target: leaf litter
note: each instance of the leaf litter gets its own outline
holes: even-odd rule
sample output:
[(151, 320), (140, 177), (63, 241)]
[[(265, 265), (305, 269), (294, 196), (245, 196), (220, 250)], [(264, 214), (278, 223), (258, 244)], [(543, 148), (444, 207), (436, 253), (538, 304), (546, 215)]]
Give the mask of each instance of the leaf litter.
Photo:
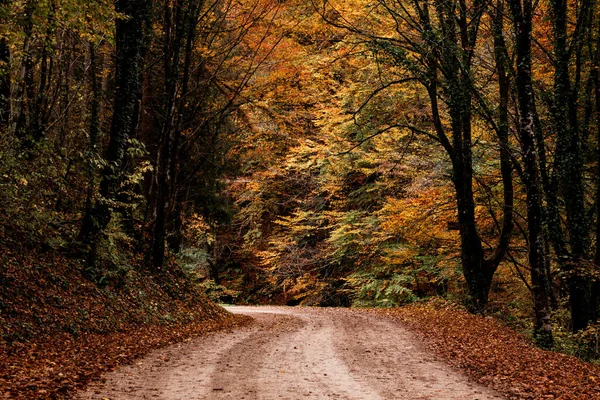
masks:
[(566, 354), (543, 350), (534, 346), (526, 337), (504, 326), (493, 318), (474, 315), (452, 304), (440, 301), (432, 301), (427, 303), (416, 304), (394, 309), (381, 309), (373, 311), (400, 321), (424, 338), (430, 348), (452, 365), (465, 370), (479, 382), (491, 387), (505, 395), (510, 399), (536, 399), (585, 400), (600, 399), (600, 367)]

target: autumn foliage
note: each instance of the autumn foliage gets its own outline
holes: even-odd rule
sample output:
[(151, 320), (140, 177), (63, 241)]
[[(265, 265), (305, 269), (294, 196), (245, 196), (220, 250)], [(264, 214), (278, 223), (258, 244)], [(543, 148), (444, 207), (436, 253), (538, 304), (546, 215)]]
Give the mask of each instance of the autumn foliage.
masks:
[(466, 306), (472, 313), (493, 315), (521, 330), (540, 346), (566, 351), (588, 359), (597, 359), (600, 309), (600, 15), (598, 2), (583, 0), (421, 0), (158, 1), (0, 0), (0, 250), (0, 283), (8, 289), (0, 296), (2, 345), (8, 358), (24, 343), (55, 334), (110, 333), (164, 323), (220, 320), (223, 316), (199, 294), (199, 289), (217, 301), (298, 305), (392, 307), (439, 296)]

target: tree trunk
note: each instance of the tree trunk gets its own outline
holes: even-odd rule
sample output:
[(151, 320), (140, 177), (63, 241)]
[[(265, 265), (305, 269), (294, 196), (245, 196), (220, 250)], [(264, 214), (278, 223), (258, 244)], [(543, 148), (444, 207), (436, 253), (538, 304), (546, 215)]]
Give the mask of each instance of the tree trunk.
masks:
[[(589, 246), (589, 232), (588, 221), (585, 205), (585, 194), (583, 174), (583, 159), (581, 139), (578, 123), (577, 109), (578, 93), (571, 85), (570, 66), (571, 53), (567, 47), (567, 0), (551, 0), (553, 17), (555, 60), (554, 100), (552, 111), (553, 126), (556, 132), (557, 140), (556, 158), (559, 186), (566, 208), (569, 252), (565, 254), (559, 254), (559, 261), (565, 273), (569, 289), (572, 323), (574, 332), (583, 329), (591, 322), (591, 287), (592, 281), (588, 276), (585, 259)], [(572, 46), (579, 46), (575, 37)], [(585, 4), (581, 12), (586, 10)]]
[(176, 109), (180, 54), (182, 38), (180, 32), (182, 5), (180, 1), (174, 4), (164, 3), (164, 38), (165, 42), (164, 49), (164, 73), (166, 98), (165, 107), (165, 119), (161, 132), (161, 139), (156, 166), (157, 186), (156, 205), (152, 247), (152, 263), (155, 268), (161, 268), (164, 262), (166, 233), (169, 203), (172, 196), (172, 187), (173, 171), (171, 171), (174, 148), (173, 143), (173, 135), (176, 128)]
[(116, 85), (113, 116), (110, 132), (110, 137), (106, 157), (109, 167), (104, 172), (101, 184), (101, 195), (108, 200), (114, 199), (121, 180), (130, 135), (133, 131), (137, 120), (138, 103), (142, 87), (142, 70), (149, 37), (151, 4), (151, 0), (117, 0), (115, 4), (117, 12), (123, 13), (129, 17), (128, 19), (117, 19), (116, 26)]
[(600, 25), (598, 29), (594, 59), (593, 78), (595, 94), (596, 131), (597, 148), (596, 151), (596, 191), (595, 195), (596, 207), (596, 222), (595, 231), (596, 243), (594, 263), (596, 272), (592, 290), (592, 319), (597, 322), (600, 318), (600, 279), (596, 274), (600, 273)]
[(483, 249), (480, 236), (477, 231), (475, 219), (475, 205), (473, 200), (472, 181), (472, 171), (461, 162), (453, 164), (453, 179), (457, 201), (458, 218), (461, 242), (461, 257), (464, 276), (468, 286), (470, 301), (470, 307), (472, 312), (480, 314), (484, 313), (487, 302), (493, 274), (490, 269), (485, 268)]
[(31, 104), (34, 95), (33, 66), (33, 61), (31, 53), (31, 46), (33, 31), (33, 14), (36, 8), (36, 2), (32, 0), (28, 0), (25, 5), (24, 12), (23, 32), (24, 34), (23, 57), (19, 80), (19, 89), (16, 98), (18, 102), (18, 108), (17, 117), (15, 118), (13, 131), (23, 140), (23, 145), (27, 148), (31, 146), (31, 141), (27, 134), (26, 130), (28, 122), (31, 117)]
[(216, 221), (211, 222), (211, 229), (213, 234), (212, 259), (210, 264), (211, 270), (211, 276), (215, 283), (215, 284), (220, 285), (219, 265), (218, 236), (218, 230)]
[(531, 0), (514, 0), (509, 0), (510, 6), (513, 14), (517, 57), (517, 89), (519, 116), (519, 133), (523, 155), (525, 188), (527, 193), (527, 207), (529, 246), (529, 261), (531, 272), (531, 280), (534, 303), (534, 333), (537, 344), (544, 348), (550, 348), (553, 344), (552, 328), (550, 322), (550, 309), (547, 277), (545, 273), (546, 253), (543, 232), (543, 220), (542, 195), (538, 162), (535, 143), (534, 120), (534, 96), (531, 72), (531, 45), (532, 17), (533, 9)]
[[(10, 66), (10, 50), (8, 42), (4, 37), (0, 41), (0, 132), (3, 133), (8, 127), (10, 121), (11, 105), (11, 89)], [(0, 0), (0, 8), (8, 8), (10, 4), (8, 0)], [(5, 22), (0, 19), (0, 23)]]
[(503, 187), (503, 223), (499, 242), (495, 252), (490, 258), (488, 262), (493, 265), (487, 268), (495, 270), (504, 257), (508, 249), (513, 229), (514, 186), (513, 179), (513, 165), (511, 155), (509, 137), (509, 117), (510, 83), (508, 72), (510, 59), (504, 37), (504, 0), (498, 0), (496, 6), (496, 14), (492, 16), (494, 43), (494, 53), (498, 77), (498, 83), (499, 95), (497, 132), (499, 147), (500, 165)]
[(182, 1), (173, 6), (165, 5), (165, 48), (164, 52), (165, 92), (167, 96), (165, 107), (166, 119), (163, 126), (156, 170), (157, 182), (158, 181), (152, 251), (153, 266), (157, 268), (163, 266), (167, 232), (168, 228), (175, 229), (173, 233), (177, 239), (172, 243), (177, 243), (177, 249), (181, 242), (181, 212), (177, 204), (177, 191), (176, 182), (179, 164), (179, 154), (182, 120), (187, 108), (186, 99), (191, 66), (191, 58), (198, 15), (200, 9), (198, 4), (192, 1)]
[(129, 17), (117, 19), (115, 40), (116, 52), (116, 67), (114, 108), (110, 132), (109, 142), (105, 157), (108, 165), (102, 172), (100, 187), (100, 198), (96, 203), (89, 217), (93, 222), (83, 227), (82, 237), (92, 245), (90, 252), (90, 267), (94, 267), (95, 254), (98, 234), (104, 230), (111, 220), (114, 205), (122, 179), (130, 135), (135, 128), (142, 88), (142, 71), (145, 53), (149, 42), (151, 23), (150, 19), (151, 9), (151, 0), (117, 0), (115, 4), (116, 11)]
[[(48, 91), (50, 87), (54, 54), (53, 49), (53, 38), (56, 34), (55, 23), (57, 8), (56, 1), (51, 1), (47, 18), (47, 27), (44, 39), (39, 70), (39, 83), (37, 92), (31, 94), (32, 98), (30, 107), (31, 111), (30, 122), (28, 126), (28, 133), (33, 143), (38, 143), (45, 137), (49, 114), (47, 109), (48, 103)], [(33, 72), (29, 71), (27, 76), (31, 75), (31, 80), (33, 80)], [(33, 67), (33, 62), (30, 66)]]
[(94, 229), (93, 224), (95, 223), (93, 216), (94, 197), (96, 190), (96, 173), (95, 164), (100, 155), (98, 149), (101, 130), (100, 119), (101, 99), (100, 76), (100, 72), (95, 43), (90, 42), (89, 47), (90, 53), (89, 79), (91, 88), (92, 96), (90, 107), (90, 116), (89, 137), (88, 150), (86, 154), (87, 174), (88, 181), (87, 188), (85, 213), (79, 240), (88, 246), (90, 238), (89, 236), (85, 236), (85, 232), (92, 232)]
[[(471, 80), (470, 71), (474, 49), (477, 40), (479, 23), (485, 7), (485, 2), (475, 1), (469, 9), (464, 2), (436, 0), (434, 4), (442, 37), (442, 46), (435, 46), (425, 55), (429, 70), (430, 82), (427, 88), (431, 103), (433, 120), (438, 139), (448, 154), (452, 162), (452, 179), (456, 193), (458, 220), (461, 242), (461, 258), (463, 271), (469, 294), (469, 305), (472, 312), (483, 314), (488, 301), (488, 296), (494, 274), (508, 248), (512, 227), (512, 208), (513, 200), (512, 177), (512, 167), (507, 145), (507, 131), (498, 133), (501, 144), (501, 171), (505, 186), (504, 197), (504, 218), (500, 241), (489, 258), (486, 259), (481, 238), (477, 228), (473, 187), (472, 124), (472, 93), (474, 89)], [(451, 137), (447, 137), (438, 106), (438, 79), (443, 79), (447, 104), (451, 122)], [(427, 2), (420, 9), (419, 18), (425, 32), (433, 30), (429, 14)], [(437, 77), (440, 70), (442, 78)], [(508, 111), (505, 106), (502, 112)]]

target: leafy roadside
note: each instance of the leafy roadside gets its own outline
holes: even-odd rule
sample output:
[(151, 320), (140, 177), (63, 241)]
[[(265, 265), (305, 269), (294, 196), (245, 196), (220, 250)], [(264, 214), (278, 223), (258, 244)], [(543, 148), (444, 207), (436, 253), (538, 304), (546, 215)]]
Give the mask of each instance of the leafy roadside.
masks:
[(467, 370), (474, 378), (506, 395), (510, 399), (540, 399), (583, 400), (600, 398), (600, 367), (581, 361), (575, 357), (555, 352), (542, 350), (534, 346), (523, 336), (508, 328), (491, 318), (473, 315), (449, 303), (438, 301), (433, 301), (428, 303), (416, 304), (394, 309), (380, 309), (372, 311), (401, 321), (426, 339), (426, 343), (438, 354), (454, 366)]
[(144, 267), (142, 260), (129, 260), (128, 268), (118, 271), (99, 286), (84, 278), (82, 263), (76, 255), (53, 250), (43, 250), (9, 241), (8, 246), (0, 241), (0, 349), (0, 398), (19, 399), (65, 399), (103, 373), (160, 347), (220, 329), (225, 329), (247, 323), (249, 319), (230, 314), (207, 299), (176, 263), (161, 271), (151, 271)]
[(88, 383), (120, 365), (127, 364), (157, 348), (191, 339), (217, 330), (234, 328), (248, 323), (251, 319), (235, 315), (228, 315), (217, 320), (210, 320), (181, 325), (148, 326), (135, 329), (128, 329), (122, 332), (106, 334), (87, 334), (76, 336), (66, 333), (26, 343), (14, 344), (10, 347), (4, 346), (0, 347), (0, 398), (19, 399), (60, 399), (71, 398), (75, 391), (83, 388)]

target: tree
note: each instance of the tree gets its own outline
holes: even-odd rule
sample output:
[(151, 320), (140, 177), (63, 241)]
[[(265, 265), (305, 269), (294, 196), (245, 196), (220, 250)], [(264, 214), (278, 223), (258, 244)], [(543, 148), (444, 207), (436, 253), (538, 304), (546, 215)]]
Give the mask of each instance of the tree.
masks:
[(89, 259), (90, 268), (94, 269), (98, 236), (106, 227), (109, 223), (116, 205), (118, 191), (123, 177), (129, 140), (134, 134), (137, 126), (142, 96), (142, 75), (146, 51), (149, 44), (151, 24), (151, 2), (147, 0), (118, 0), (115, 4), (115, 10), (124, 16), (117, 19), (115, 40), (116, 62), (114, 105), (108, 145), (105, 158), (107, 164), (103, 171), (99, 189), (100, 197), (84, 219), (81, 236), (86, 244), (90, 244)]
[[(0, 129), (4, 130), (8, 127), (10, 116), (11, 83), (10, 70), (10, 50), (7, 38), (4, 37), (0, 39)], [(0, 3), (0, 22), (4, 23), (6, 21), (9, 10), (9, 0), (2, 0)]]
[[(498, 244), (488, 255), (484, 250), (482, 239), (478, 231), (475, 209), (473, 162), (473, 102), (480, 96), (473, 81), (473, 65), (475, 52), (478, 42), (481, 19), (486, 9), (486, 2), (475, 1), (471, 4), (461, 1), (436, 1), (432, 3), (413, 1), (408, 5), (398, 2), (379, 0), (378, 5), (392, 20), (396, 36), (391, 38), (347, 24), (339, 23), (327, 17), (330, 2), (323, 2), (321, 14), (332, 25), (350, 30), (366, 39), (377, 52), (383, 54), (382, 60), (394, 67), (401, 68), (405, 76), (382, 86), (375, 93), (406, 82), (417, 81), (422, 85), (428, 94), (431, 111), (427, 123), (420, 126), (395, 122), (390, 125), (433, 138), (444, 148), (452, 164), (452, 180), (456, 194), (458, 225), (460, 231), (462, 268), (469, 292), (470, 307), (474, 312), (484, 313), (493, 276), (508, 249), (512, 228), (512, 216), (513, 200), (511, 159), (507, 147), (507, 128), (502, 122), (490, 121), (498, 136), (501, 151), (499, 156), (504, 187), (504, 220)], [(366, 101), (371, 101), (375, 96), (371, 94)], [(501, 111), (501, 118), (505, 118), (505, 111)]]
[(535, 143), (534, 122), (534, 96), (531, 67), (531, 47), (533, 4), (531, 0), (510, 0), (510, 6), (514, 22), (514, 30), (516, 41), (516, 79), (518, 96), (519, 122), (518, 128), (523, 156), (524, 172), (523, 176), (527, 194), (527, 216), (529, 243), (529, 266), (531, 270), (531, 282), (534, 300), (535, 322), (534, 331), (537, 343), (542, 347), (549, 348), (553, 345), (552, 330), (550, 322), (550, 309), (547, 276), (545, 271), (546, 257), (545, 242), (543, 228), (543, 210), (542, 206), (543, 196), (540, 178), (539, 166)]
[[(166, 245), (171, 245), (171, 250), (178, 251), (181, 246), (183, 231), (183, 222), (186, 217), (197, 213), (209, 221), (213, 232), (219, 232), (219, 223), (227, 221), (227, 200), (221, 194), (224, 175), (235, 170), (237, 162), (228, 155), (241, 128), (233, 121), (239, 116), (241, 107), (248, 102), (248, 87), (256, 72), (278, 43), (270, 29), (280, 5), (256, 0), (240, 3), (218, 0), (205, 3), (182, 1), (163, 5), (161, 47), (153, 49), (163, 61), (160, 79), (164, 86), (152, 86), (153, 98), (160, 112), (156, 117), (156, 126), (160, 129), (150, 141), (157, 140), (154, 174), (147, 196), (150, 207), (148, 224), (152, 233), (151, 257), (154, 267), (159, 268), (163, 265)], [(214, 240), (215, 247), (220, 243)], [(214, 249), (213, 254), (220, 253)]]
[[(585, 77), (585, 59), (591, 60), (594, 55), (585, 53), (591, 39), (589, 35), (593, 25), (593, 16), (594, 2), (582, 2), (578, 13), (574, 31), (569, 35), (567, 26), (571, 7), (566, 0), (551, 0), (550, 7), (552, 18), (554, 54), (554, 83), (551, 110), (551, 128), (556, 136), (555, 168), (553, 172), (553, 180), (548, 197), (560, 196), (564, 202), (566, 218), (566, 229), (562, 230), (559, 213), (549, 213), (549, 224), (555, 250), (561, 267), (565, 274), (569, 290), (571, 313), (574, 332), (583, 329), (593, 320), (592, 289), (594, 279), (591, 270), (590, 240), (591, 232), (586, 203), (584, 167), (585, 161), (584, 149), (586, 138), (590, 136), (589, 121), (592, 107), (590, 91), (593, 72), (588, 74), (587, 84), (582, 82)], [(582, 102), (586, 110), (582, 114), (580, 110)], [(552, 199), (552, 204), (556, 204), (556, 200)]]
[(164, 45), (163, 49), (165, 93), (164, 114), (164, 120), (160, 134), (160, 143), (155, 170), (156, 190), (156, 200), (153, 237), (152, 244), (152, 261), (155, 268), (160, 268), (164, 261), (166, 230), (166, 225), (171, 203), (176, 201), (174, 194), (177, 173), (179, 148), (183, 119), (187, 117), (185, 113), (190, 79), (192, 55), (198, 21), (201, 10), (199, 3), (190, 1), (180, 1), (173, 3), (164, 3)]

